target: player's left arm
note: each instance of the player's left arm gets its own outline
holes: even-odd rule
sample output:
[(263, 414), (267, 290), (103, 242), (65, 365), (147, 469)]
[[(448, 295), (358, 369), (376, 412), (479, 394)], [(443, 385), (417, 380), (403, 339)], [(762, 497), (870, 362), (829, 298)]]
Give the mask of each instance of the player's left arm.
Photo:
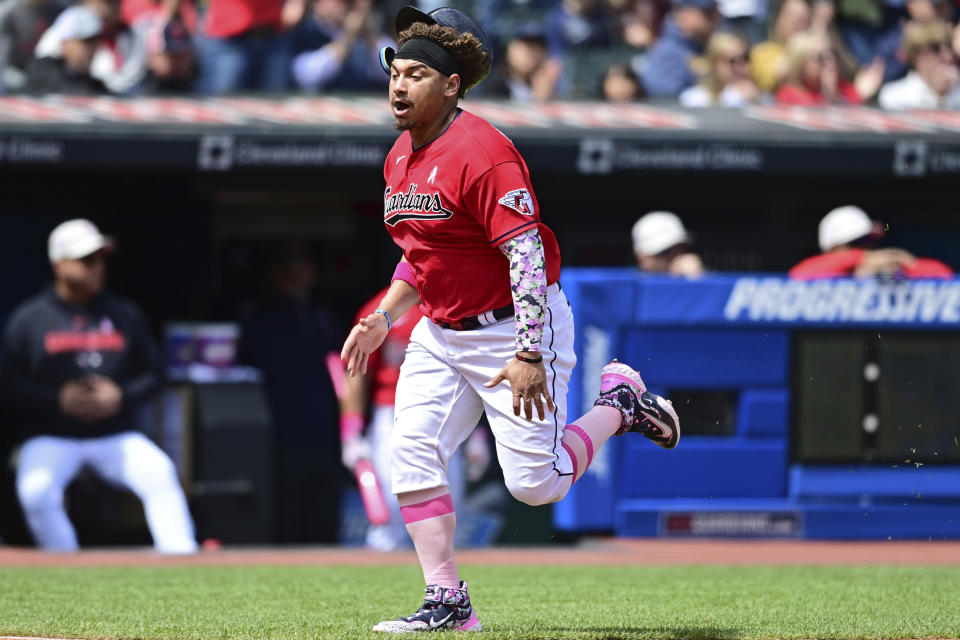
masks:
[(545, 417), (544, 400), (549, 411), (554, 411), (553, 400), (549, 393), (545, 369), (540, 352), (547, 298), (547, 280), (545, 250), (538, 228), (537, 202), (529, 181), (529, 175), (521, 161), (509, 160), (495, 164), (483, 173), (465, 192), (464, 199), (469, 209), (485, 229), (491, 242), (503, 252), (509, 261), (510, 284), (515, 308), (516, 355), (486, 386), (491, 387), (505, 380), (509, 382), (513, 393), (514, 415), (520, 415), (522, 403), (525, 417), (532, 420), (534, 406), (541, 421)]
[(515, 311), (516, 351), (524, 357), (535, 359), (539, 357), (546, 312), (547, 292), (547, 284), (544, 247), (538, 229), (534, 227), (511, 238), (499, 245), (499, 249), (503, 252), (510, 262), (510, 279)]
[(506, 379), (510, 383), (513, 394), (513, 406), (515, 415), (520, 415), (521, 403), (526, 419), (532, 419), (534, 406), (540, 420), (545, 419), (544, 400), (549, 411), (554, 411), (554, 403), (547, 387), (547, 379), (540, 349), (546, 312), (547, 296), (547, 286), (544, 248), (538, 229), (534, 227), (509, 238), (498, 246), (510, 262), (510, 282), (515, 312), (516, 346), (517, 357), (511, 360), (486, 386), (491, 387)]

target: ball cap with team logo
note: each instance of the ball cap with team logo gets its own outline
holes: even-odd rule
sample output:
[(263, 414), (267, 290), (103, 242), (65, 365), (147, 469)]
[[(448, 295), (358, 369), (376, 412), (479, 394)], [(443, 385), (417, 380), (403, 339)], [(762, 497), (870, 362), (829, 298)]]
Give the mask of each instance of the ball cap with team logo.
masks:
[(115, 242), (111, 237), (103, 235), (94, 223), (86, 219), (73, 219), (59, 225), (51, 232), (48, 242), (48, 256), (51, 263), (55, 263), (65, 260), (70, 260), (83, 258), (101, 250), (114, 250)]
[[(481, 27), (471, 18), (466, 14), (456, 9), (445, 7), (438, 8), (426, 13), (412, 6), (404, 6), (398, 12), (395, 19), (395, 30), (398, 35), (416, 22), (421, 22), (429, 25), (434, 24), (449, 27), (460, 33), (470, 33), (478, 39), (487, 58), (486, 72), (480, 77), (475, 80), (468, 90), (480, 83), (488, 74), (492, 64), (492, 49), (491, 42)], [(380, 53), (380, 61), (383, 69), (388, 75), (392, 63), (397, 51), (390, 47), (384, 47)]]
[(861, 208), (851, 205), (847, 205), (833, 209), (821, 220), (818, 230), (818, 238), (820, 247), (823, 252), (867, 238), (875, 240), (883, 236), (883, 232), (879, 224), (873, 221)]
[(632, 238), (635, 252), (642, 255), (657, 255), (679, 244), (690, 242), (691, 238), (679, 217), (673, 213), (664, 211), (655, 211), (643, 215), (634, 225), (632, 231)]

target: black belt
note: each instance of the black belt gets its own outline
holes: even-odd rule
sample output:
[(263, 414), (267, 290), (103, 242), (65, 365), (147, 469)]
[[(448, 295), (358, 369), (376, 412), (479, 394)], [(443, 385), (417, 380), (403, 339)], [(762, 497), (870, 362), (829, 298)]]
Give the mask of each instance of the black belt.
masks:
[(500, 308), (478, 315), (466, 317), (452, 323), (439, 322), (435, 323), (444, 328), (459, 331), (478, 329), (515, 316), (515, 310), (513, 302)]
[[(447, 329), (459, 331), (478, 329), (515, 316), (515, 308), (513, 302), (500, 308), (479, 315), (467, 317), (452, 323), (436, 322), (437, 325)], [(563, 290), (558, 280), (556, 283), (559, 291)]]

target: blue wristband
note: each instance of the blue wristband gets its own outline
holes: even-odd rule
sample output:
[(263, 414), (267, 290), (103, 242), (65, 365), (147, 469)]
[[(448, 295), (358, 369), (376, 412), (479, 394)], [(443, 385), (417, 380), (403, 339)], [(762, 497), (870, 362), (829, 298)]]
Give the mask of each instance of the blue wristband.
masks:
[(392, 320), (390, 315), (387, 310), (382, 308), (377, 308), (374, 313), (382, 313), (385, 317), (387, 321), (388, 325), (388, 332), (392, 329)]

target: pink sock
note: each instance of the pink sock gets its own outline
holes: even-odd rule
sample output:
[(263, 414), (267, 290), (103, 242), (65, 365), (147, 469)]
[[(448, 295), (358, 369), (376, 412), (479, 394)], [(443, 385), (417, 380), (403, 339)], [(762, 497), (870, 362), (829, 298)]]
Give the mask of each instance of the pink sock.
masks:
[(619, 411), (611, 407), (601, 406), (595, 406), (589, 412), (572, 424), (565, 427), (561, 443), (573, 462), (574, 472), (573, 482), (580, 478), (586, 470), (591, 462), (596, 451), (620, 428), (622, 421), (622, 416)]
[(456, 516), (451, 498), (447, 487), (412, 492), (398, 495), (402, 517), (413, 542), (423, 571), (426, 584), (437, 584), (447, 588), (459, 588), (460, 581), (454, 558), (454, 534), (456, 527)]

